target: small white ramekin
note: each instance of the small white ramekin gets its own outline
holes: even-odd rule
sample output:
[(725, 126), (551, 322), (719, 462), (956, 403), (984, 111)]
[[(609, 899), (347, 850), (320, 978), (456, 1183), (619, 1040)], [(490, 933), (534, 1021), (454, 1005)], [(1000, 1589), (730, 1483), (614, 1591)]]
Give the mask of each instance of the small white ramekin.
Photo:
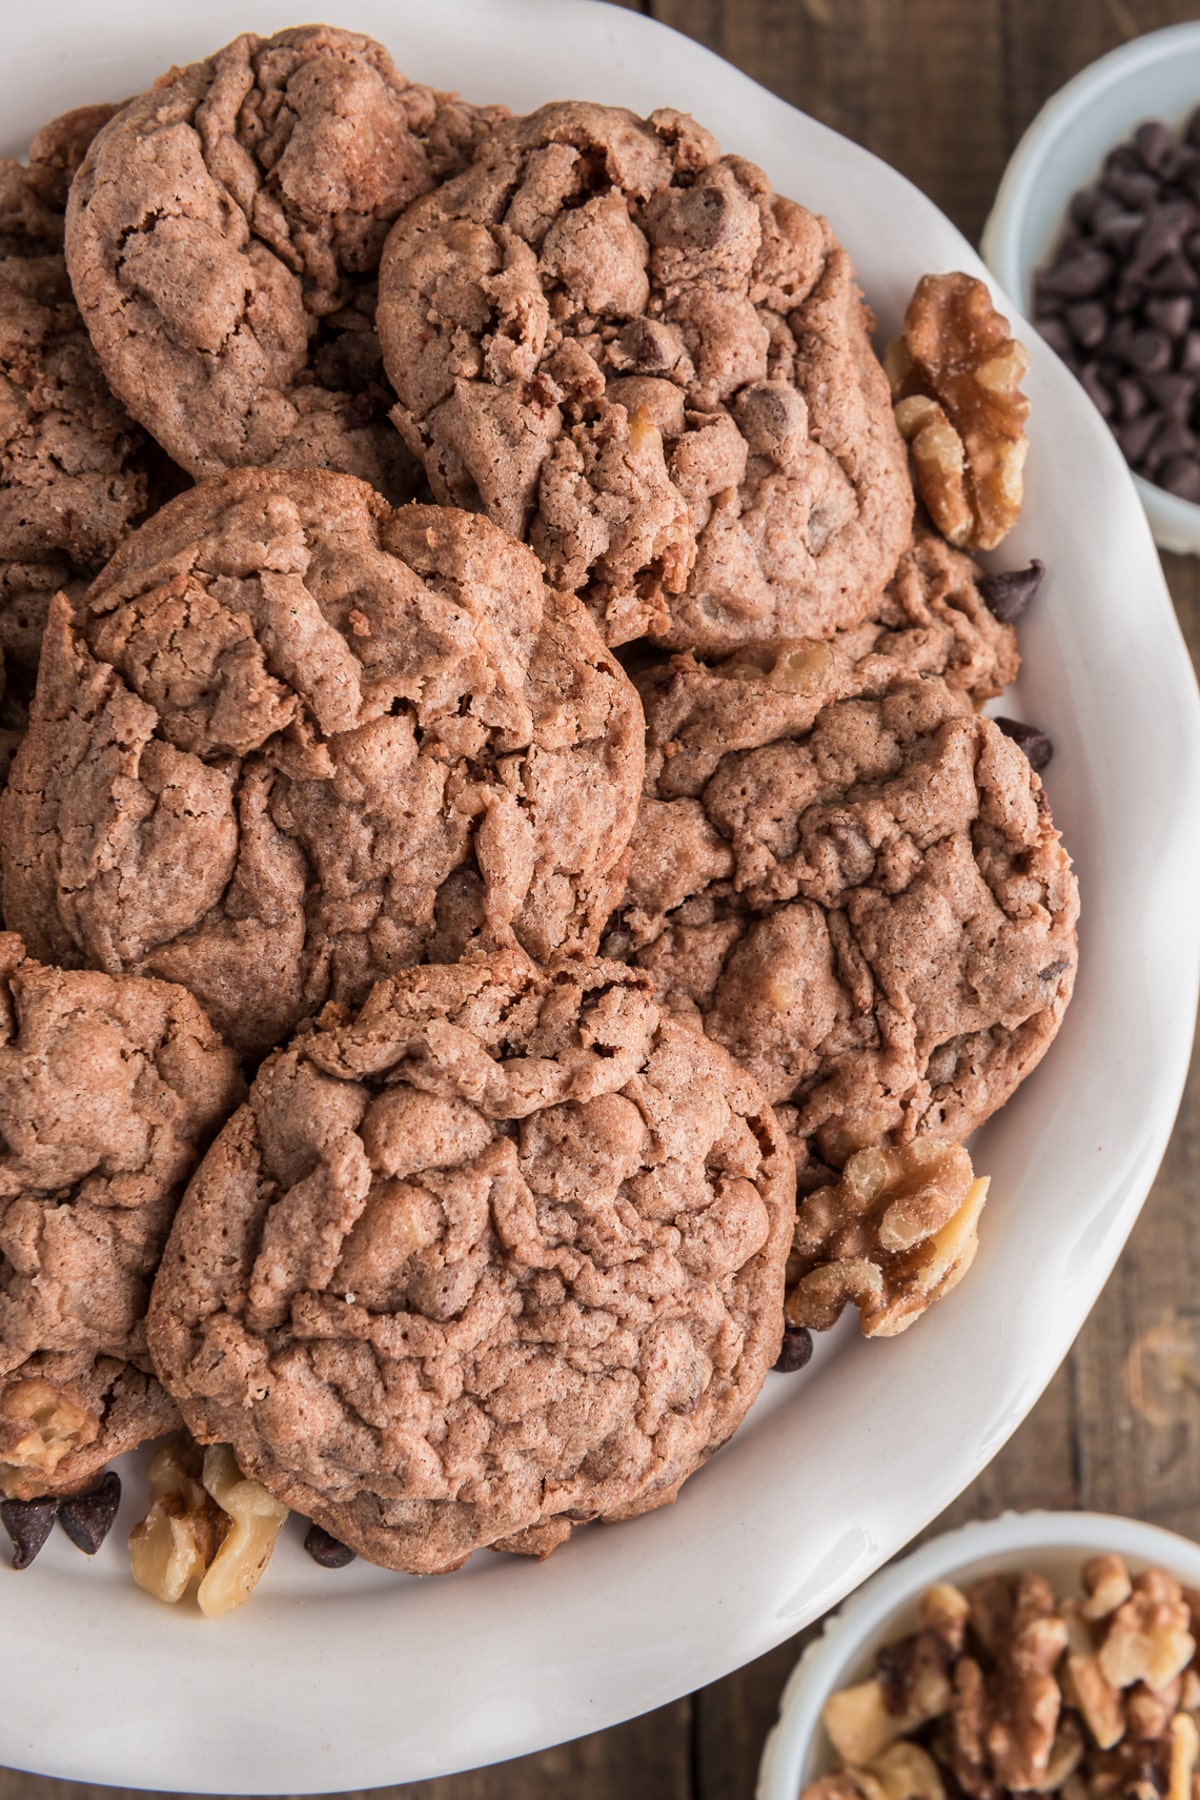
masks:
[(822, 1634), (805, 1649), (782, 1694), (779, 1719), (767, 1738), (760, 1763), (756, 1800), (795, 1800), (806, 1783), (837, 1764), (821, 1723), (822, 1706), (832, 1693), (867, 1678), (879, 1648), (916, 1629), (918, 1600), (930, 1585), (945, 1580), (963, 1587), (987, 1575), (1030, 1569), (1042, 1574), (1060, 1594), (1080, 1592), (1080, 1567), (1086, 1558), (1105, 1551), (1120, 1553), (1134, 1573), (1148, 1566), (1164, 1567), (1186, 1585), (1200, 1587), (1200, 1545), (1164, 1529), (1119, 1516), (1065, 1511), (1006, 1514), (940, 1535), (871, 1578), (826, 1623)]
[[(1064, 227), (1071, 194), (1098, 178), (1106, 152), (1130, 136), (1145, 119), (1157, 118), (1179, 127), (1200, 101), (1200, 21), (1191, 21), (1134, 39), (1086, 68), (1047, 102), (1023, 136), (1006, 169), (982, 238), (981, 252), (990, 270), (1027, 316), (1031, 318), (1033, 271), (1048, 263)], [(1133, 476), (1157, 543), (1168, 550), (1200, 555), (1200, 506)]]

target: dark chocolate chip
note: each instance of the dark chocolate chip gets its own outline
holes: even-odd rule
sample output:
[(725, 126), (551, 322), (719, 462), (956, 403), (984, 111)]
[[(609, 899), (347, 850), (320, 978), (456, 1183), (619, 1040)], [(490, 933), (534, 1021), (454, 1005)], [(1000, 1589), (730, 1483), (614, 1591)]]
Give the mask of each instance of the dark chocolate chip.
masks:
[(1081, 348), (1088, 350), (1097, 348), (1106, 337), (1109, 327), (1109, 315), (1103, 304), (1093, 299), (1072, 303), (1066, 310), (1065, 318), (1072, 335)]
[(1144, 388), (1156, 404), (1169, 414), (1177, 416), (1186, 416), (1196, 395), (1197, 385), (1195, 377), (1181, 371), (1169, 371), (1145, 377)]
[(12, 1568), (19, 1571), (30, 1566), (45, 1543), (53, 1527), (59, 1504), (56, 1497), (46, 1497), (26, 1501), (14, 1500), (0, 1501), (0, 1519), (13, 1545)]
[(314, 1522), (310, 1526), (304, 1540), (304, 1549), (319, 1566), (329, 1569), (339, 1569), (347, 1566), (357, 1558), (355, 1552)]
[(1059, 318), (1039, 317), (1037, 321), (1037, 328), (1044, 341), (1064, 360), (1073, 361), (1075, 356), (1074, 342), (1064, 322)]
[(1149, 402), (1143, 383), (1133, 376), (1126, 375), (1119, 378), (1113, 385), (1113, 390), (1116, 396), (1118, 413), (1121, 420), (1127, 422), (1139, 416), (1146, 410)]
[(114, 1472), (109, 1470), (95, 1486), (83, 1493), (63, 1499), (59, 1507), (59, 1521), (71, 1541), (88, 1556), (94, 1555), (105, 1541), (117, 1514), (121, 1496), (121, 1478)]
[(1097, 208), (1103, 204), (1103, 197), (1096, 187), (1078, 189), (1074, 194), (1068, 206), (1068, 217), (1073, 224), (1085, 230), (1092, 224)]
[(990, 611), (1001, 622), (1012, 623), (1023, 614), (1037, 593), (1045, 574), (1044, 564), (1038, 559), (1033, 559), (1027, 568), (1000, 572), (981, 577), (977, 584), (981, 596)]
[(1106, 420), (1111, 418), (1115, 410), (1115, 402), (1095, 363), (1085, 364), (1079, 371), (1078, 378), (1100, 413)]
[(1004, 717), (997, 717), (994, 721), (998, 728), (1023, 751), (1034, 771), (1039, 772), (1044, 769), (1051, 759), (1053, 752), (1052, 740), (1044, 731), (1023, 722)]
[(1195, 292), (1200, 286), (1200, 277), (1189, 258), (1178, 251), (1163, 258), (1145, 278), (1145, 287), (1155, 293), (1177, 294)]
[(1129, 143), (1121, 143), (1107, 153), (1103, 165), (1105, 174), (1120, 171), (1138, 171), (1144, 168), (1142, 160), (1135, 149)]
[(1116, 435), (1126, 460), (1132, 464), (1141, 463), (1164, 421), (1162, 413), (1158, 409), (1143, 414), (1119, 428)]
[(1200, 330), (1188, 330), (1179, 354), (1178, 365), (1181, 370), (1200, 373)]
[(1157, 464), (1176, 457), (1195, 457), (1200, 446), (1195, 436), (1181, 419), (1176, 418), (1166, 420), (1153, 442), (1153, 453)]
[(1159, 162), (1157, 171), (1163, 180), (1172, 184), (1187, 183), (1200, 169), (1200, 151), (1182, 142), (1172, 145)]
[(1157, 484), (1167, 491), (1193, 503), (1200, 503), (1200, 464), (1195, 457), (1182, 456), (1168, 460), (1158, 473)]
[(779, 1357), (773, 1366), (776, 1371), (787, 1373), (796, 1372), (805, 1367), (811, 1359), (813, 1348), (811, 1333), (806, 1327), (785, 1329)]
[(1134, 133), (1134, 144), (1148, 170), (1157, 172), (1168, 154), (1175, 146), (1174, 134), (1163, 121), (1152, 119), (1141, 124)]
[(1104, 243), (1119, 251), (1125, 252), (1142, 231), (1145, 221), (1142, 211), (1129, 209), (1110, 199), (1104, 199), (1093, 217), (1093, 230)]
[(1172, 340), (1182, 337), (1191, 322), (1193, 302), (1187, 294), (1159, 296), (1148, 299), (1144, 307), (1143, 316), (1146, 324), (1165, 331)]
[(1183, 141), (1191, 145), (1200, 146), (1200, 107), (1197, 107), (1189, 117), (1183, 131)]
[(1070, 302), (1063, 296), (1045, 288), (1042, 273), (1035, 272), (1033, 284), (1035, 318), (1039, 318), (1062, 315)]
[(1066, 252), (1050, 269), (1042, 271), (1041, 279), (1044, 291), (1071, 299), (1080, 299), (1092, 297), (1107, 283), (1113, 273), (1113, 258), (1097, 245), (1079, 244), (1068, 248)]
[(1145, 169), (1137, 170), (1118, 170), (1106, 175), (1102, 184), (1105, 190), (1129, 208), (1147, 208), (1158, 199), (1160, 192), (1160, 183), (1154, 175)]

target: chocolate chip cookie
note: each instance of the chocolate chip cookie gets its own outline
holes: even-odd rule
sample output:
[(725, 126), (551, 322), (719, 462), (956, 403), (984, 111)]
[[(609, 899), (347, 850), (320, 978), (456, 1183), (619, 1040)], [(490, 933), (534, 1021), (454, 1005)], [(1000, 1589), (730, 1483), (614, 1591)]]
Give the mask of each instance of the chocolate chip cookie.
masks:
[(18, 936), (0, 934), (0, 1491), (20, 1498), (77, 1484), (121, 1450), (170, 1424), (170, 1407), (150, 1376), (144, 1329), (148, 1292), (179, 1196), (202, 1150), (245, 1093), (235, 1055), (219, 1039), (193, 998), (178, 986), (144, 978), (48, 968), (27, 957)]
[(416, 968), (377, 986), (357, 1017), (324, 1020), (269, 1060), (190, 1185), (155, 1284), (148, 1332), (158, 1371), (200, 1439), (231, 1441), (241, 1469), (373, 1562), (422, 1574), (452, 1569), (483, 1545), (545, 1555), (584, 1520), (628, 1518), (673, 1499), (685, 1478), (735, 1430), (778, 1352), (794, 1183), (785, 1141), (756, 1084), (714, 1044), (663, 1017), (644, 973), (600, 960), (559, 959), (541, 971), (516, 951), (448, 967)]
[(393, 415), (441, 501), (479, 508), (539, 552), (551, 581), (583, 595), (612, 645), (653, 633), (665, 646), (717, 653), (747, 641), (830, 632), (867, 616), (894, 570), (911, 528), (912, 490), (884, 376), (868, 342), (871, 323), (849, 259), (824, 220), (772, 192), (763, 172), (739, 157), (722, 157), (714, 139), (685, 115), (664, 109), (643, 120), (623, 110), (567, 101), (496, 127), (467, 171), (411, 205), (391, 229), (381, 265), (378, 322), (388, 372), (401, 401)]
[(76, 296), (112, 389), (176, 460), (197, 478), (233, 466), (329, 466), (369, 479), (396, 502), (413, 494), (420, 473), (388, 423), (372, 317), (374, 272), (389, 223), (406, 204), (466, 161), (474, 144), (501, 109), (471, 107), (399, 75), (385, 49), (367, 37), (326, 26), (304, 26), (264, 39), (246, 33), (204, 61), (167, 72), (151, 90), (131, 101), (95, 141), (71, 189), (66, 251)]
[(779, 694), (752, 682), (728, 682), (726, 744), (708, 727), (689, 744), (687, 713), (677, 738), (652, 683), (645, 694), (652, 751), (626, 902), (609, 941), (655, 975), (668, 1007), (722, 1043), (760, 1082), (792, 1137), (802, 1189), (821, 1184), (856, 1148), (905, 1142), (921, 1132), (961, 1140), (1001, 1105), (1040, 1058), (1060, 1024), (1076, 975), (1078, 890), (1039, 779), (1018, 747), (941, 678), (905, 677), (880, 696), (837, 699), (812, 715), (806, 695)]
[(34, 137), (28, 164), (0, 160), (0, 644), (13, 678), (10, 700), (27, 700), (36, 668), (49, 597), (61, 587), (80, 594), (148, 504), (154, 452), (139, 428), (110, 393), (74, 301), (61, 251), (68, 186), (94, 135), (118, 109), (98, 104), (55, 118)]
[(637, 694), (577, 600), (546, 588), (535, 556), (485, 519), (443, 508), (392, 508), (366, 484), (335, 473), (234, 470), (170, 502), (124, 544), (75, 612), (63, 598), (52, 606), (30, 726), (0, 803), (4, 916), (37, 954), (60, 963), (155, 974), (190, 988), (226, 1039), (247, 1053), (268, 1049), (329, 998), (358, 1004), (376, 979), (421, 960), (452, 960), (471, 942), (521, 946), (540, 960), (559, 948), (592, 952), (624, 881), (643, 770), (643, 718)]

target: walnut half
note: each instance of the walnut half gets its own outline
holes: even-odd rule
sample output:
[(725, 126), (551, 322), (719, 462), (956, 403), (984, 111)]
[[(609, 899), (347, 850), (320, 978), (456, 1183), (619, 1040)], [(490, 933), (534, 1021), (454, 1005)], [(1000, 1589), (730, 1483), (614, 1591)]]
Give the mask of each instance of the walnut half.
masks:
[(198, 1607), (205, 1616), (215, 1617), (241, 1604), (249, 1596), (267, 1564), (288, 1509), (258, 1484), (242, 1477), (228, 1445), (214, 1445), (203, 1451), (187, 1436), (177, 1436), (156, 1450), (149, 1467), (152, 1502), (147, 1518), (133, 1528), (129, 1542), (131, 1568), (136, 1583), (157, 1598), (173, 1605), (195, 1584)]
[(900, 1148), (861, 1150), (848, 1159), (839, 1182), (806, 1196), (798, 1208), (785, 1312), (789, 1326), (828, 1330), (849, 1301), (857, 1305), (865, 1335), (895, 1336), (956, 1285), (971, 1265), (978, 1245), (977, 1225), (988, 1190), (988, 1178), (975, 1178), (968, 1153), (961, 1145), (920, 1137)]
[(985, 284), (961, 272), (922, 277), (909, 304), (902, 335), (889, 346), (885, 362), (891, 384), (897, 425), (911, 448), (919, 492), (938, 530), (956, 547), (979, 550), (995, 548), (1015, 523), (1022, 503), (1028, 403), (1019, 386), (1030, 365), (1024, 346), (1009, 336), (1007, 321), (995, 309)]

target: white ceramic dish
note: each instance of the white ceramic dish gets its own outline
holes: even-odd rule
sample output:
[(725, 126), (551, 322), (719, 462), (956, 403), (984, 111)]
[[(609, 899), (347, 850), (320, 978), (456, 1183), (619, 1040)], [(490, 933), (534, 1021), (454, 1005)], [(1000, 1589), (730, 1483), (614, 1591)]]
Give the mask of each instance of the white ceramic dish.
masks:
[[(1006, 170), (981, 241), (983, 257), (1001, 285), (1031, 314), (1033, 272), (1048, 262), (1063, 230), (1067, 205), (1074, 191), (1098, 178), (1106, 152), (1125, 139), (1147, 118), (1160, 118), (1179, 127), (1200, 102), (1200, 22), (1194, 20), (1137, 38), (1090, 65), (1049, 100), (1024, 134)], [(1200, 507), (1138, 477), (1133, 477), (1157, 543), (1171, 551), (1200, 555)]]
[[(1040, 554), (1051, 572), (1023, 633), (1027, 670), (1012, 701), (1055, 735), (1049, 790), (1077, 862), (1085, 900), (1083, 960), (1076, 1000), (1046, 1064), (979, 1140), (978, 1163), (994, 1180), (973, 1276), (916, 1330), (896, 1342), (865, 1342), (848, 1327), (824, 1343), (806, 1375), (774, 1377), (745, 1427), (668, 1509), (627, 1525), (585, 1532), (543, 1564), (483, 1555), (458, 1575), (418, 1584), (358, 1564), (337, 1575), (314, 1567), (291, 1530), (250, 1606), (218, 1623), (154, 1604), (131, 1585), (119, 1528), (89, 1566), (59, 1532), (27, 1575), (0, 1574), (0, 1762), (96, 1782), (241, 1794), (327, 1791), (406, 1781), (513, 1756), (660, 1705), (750, 1659), (827, 1610), (921, 1529), (987, 1463), (1030, 1408), (1079, 1329), (1134, 1221), (1169, 1134), (1187, 1065), (1197, 988), (1195, 900), (1200, 872), (1200, 715), (1194, 682), (1142, 512), (1115, 446), (1058, 361), (1034, 340), (1029, 385), (1035, 423), (1026, 511), (1004, 554), (1009, 567)], [(335, 0), (328, 15), (386, 40), (401, 66), (425, 79), (524, 108), (561, 95), (693, 110), (730, 147), (762, 162), (780, 187), (827, 211), (846, 240), (884, 327), (895, 327), (914, 282), (930, 268), (983, 268), (947, 220), (897, 175), (686, 40), (625, 9), (578, 0), (443, 0), (438, 7)], [(10, 9), (0, 87), (6, 149), (18, 149), (48, 115), (93, 97), (131, 93), (171, 62), (199, 56), (249, 25), (265, 33), (295, 20), (291, 0), (213, 0), (200, 12), (129, 0), (104, 8), (63, 0), (52, 9)], [(137, 1516), (139, 1476), (132, 1474), (121, 1526)]]
[(1122, 1555), (1133, 1573), (1150, 1566), (1164, 1567), (1188, 1586), (1200, 1582), (1200, 1545), (1175, 1533), (1123, 1517), (1089, 1513), (1034, 1512), (1009, 1514), (943, 1534), (885, 1570), (861, 1588), (806, 1649), (781, 1695), (779, 1719), (764, 1747), (756, 1792), (757, 1800), (796, 1800), (804, 1784), (836, 1765), (836, 1757), (821, 1724), (821, 1710), (831, 1693), (868, 1677), (877, 1650), (916, 1628), (916, 1607), (922, 1593), (936, 1581), (949, 1581), (963, 1588), (984, 1577), (1030, 1569), (1043, 1574), (1059, 1594), (1080, 1593), (1080, 1569), (1085, 1558), (1109, 1550)]

